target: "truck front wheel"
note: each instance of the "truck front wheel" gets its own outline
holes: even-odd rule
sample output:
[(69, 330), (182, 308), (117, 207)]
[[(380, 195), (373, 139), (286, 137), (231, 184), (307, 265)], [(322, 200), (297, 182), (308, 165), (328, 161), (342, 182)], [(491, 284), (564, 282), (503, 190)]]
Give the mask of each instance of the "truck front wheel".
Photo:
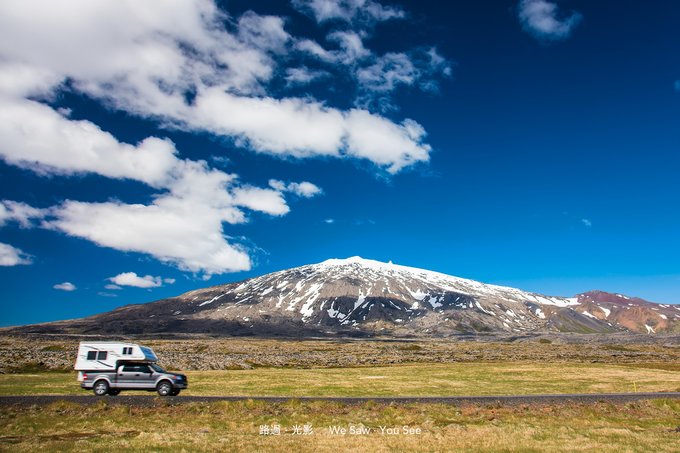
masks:
[(93, 391), (96, 396), (105, 396), (109, 391), (109, 387), (108, 383), (104, 380), (100, 380), (96, 382), (95, 383), (93, 387)]
[(170, 395), (173, 390), (173, 388), (169, 381), (161, 381), (157, 386), (157, 391), (160, 396), (166, 396)]

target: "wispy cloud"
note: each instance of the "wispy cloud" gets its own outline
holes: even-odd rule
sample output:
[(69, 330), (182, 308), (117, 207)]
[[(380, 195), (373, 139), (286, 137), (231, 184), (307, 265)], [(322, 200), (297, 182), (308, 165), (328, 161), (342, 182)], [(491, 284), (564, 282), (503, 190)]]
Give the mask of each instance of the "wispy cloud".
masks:
[(272, 179), (269, 182), (269, 186), (281, 192), (289, 192), (304, 198), (311, 198), (323, 193), (322, 189), (312, 183), (305, 181), (298, 183), (294, 182), (286, 183), (282, 181)]
[(584, 218), (580, 221), (587, 227), (591, 227), (592, 225), (592, 221), (590, 219)]
[(567, 38), (571, 35), (572, 31), (581, 21), (583, 17), (579, 12), (573, 12), (566, 14), (562, 13), (556, 3), (545, 0), (523, 0), (519, 3), (518, 10), (518, 15), (523, 29), (539, 40), (562, 40)]
[(292, 0), (294, 6), (302, 11), (310, 14), (317, 22), (321, 23), (334, 20), (357, 24), (372, 25), (378, 22), (396, 19), (401, 19), (406, 16), (405, 12), (400, 8), (396, 6), (385, 6), (373, 0)]

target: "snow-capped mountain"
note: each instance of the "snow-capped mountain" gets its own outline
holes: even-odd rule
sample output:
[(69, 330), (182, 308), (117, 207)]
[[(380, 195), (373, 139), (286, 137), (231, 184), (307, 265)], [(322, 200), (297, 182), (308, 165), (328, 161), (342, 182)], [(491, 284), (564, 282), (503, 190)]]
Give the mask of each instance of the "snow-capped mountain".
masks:
[(128, 306), (93, 317), (36, 326), (50, 331), (128, 333), (183, 332), (248, 335), (325, 335), (338, 333), (361, 335), (437, 336), (461, 333), (500, 332), (511, 333), (536, 332), (559, 332), (602, 333), (628, 330), (649, 334), (675, 330), (680, 323), (680, 306), (656, 304), (635, 298), (600, 292), (588, 292), (571, 298), (540, 295), (513, 288), (485, 284), (426, 270), (354, 257), (346, 259), (335, 259), (273, 273), (235, 283), (194, 290), (176, 297), (146, 304)]

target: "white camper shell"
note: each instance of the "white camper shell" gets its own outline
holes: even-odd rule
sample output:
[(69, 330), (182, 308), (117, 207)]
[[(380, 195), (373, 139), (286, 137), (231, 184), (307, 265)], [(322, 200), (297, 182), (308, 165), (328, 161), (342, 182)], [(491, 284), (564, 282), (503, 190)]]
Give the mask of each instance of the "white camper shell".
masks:
[(88, 371), (115, 371), (119, 361), (158, 362), (157, 357), (152, 349), (147, 347), (132, 343), (112, 342), (81, 342), (79, 346), (77, 357), (74, 369), (81, 372)]

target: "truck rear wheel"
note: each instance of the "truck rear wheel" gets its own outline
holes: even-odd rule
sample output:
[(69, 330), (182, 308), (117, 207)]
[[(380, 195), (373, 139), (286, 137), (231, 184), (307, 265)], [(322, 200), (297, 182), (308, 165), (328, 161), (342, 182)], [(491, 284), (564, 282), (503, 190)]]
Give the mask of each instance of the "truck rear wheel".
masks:
[(95, 382), (93, 387), (93, 391), (96, 396), (104, 396), (109, 393), (109, 384), (104, 380), (99, 380)]
[(160, 396), (166, 396), (170, 395), (173, 390), (173, 388), (169, 381), (161, 381), (157, 386), (157, 391)]

